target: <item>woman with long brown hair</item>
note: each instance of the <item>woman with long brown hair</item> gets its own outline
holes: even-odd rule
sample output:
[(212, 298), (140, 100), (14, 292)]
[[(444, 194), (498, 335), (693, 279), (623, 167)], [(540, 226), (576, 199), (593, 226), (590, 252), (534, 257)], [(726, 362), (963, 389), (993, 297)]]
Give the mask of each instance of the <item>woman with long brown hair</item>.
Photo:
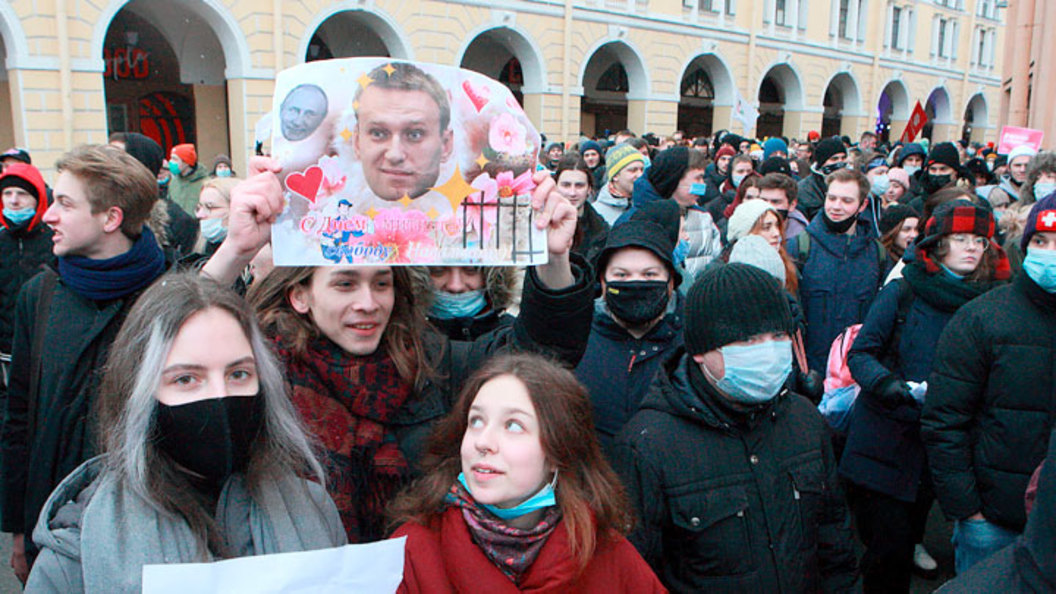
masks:
[(425, 475), (389, 507), (395, 524), (401, 524), (393, 536), (407, 536), (404, 579), (399, 592), (507, 592), (537, 590), (572, 592), (661, 592), (663, 587), (623, 534), (632, 526), (629, 505), (620, 482), (602, 455), (594, 433), (589, 400), (585, 390), (568, 370), (537, 355), (509, 355), (493, 359), (467, 382), (453, 411), (437, 426), (424, 460)]

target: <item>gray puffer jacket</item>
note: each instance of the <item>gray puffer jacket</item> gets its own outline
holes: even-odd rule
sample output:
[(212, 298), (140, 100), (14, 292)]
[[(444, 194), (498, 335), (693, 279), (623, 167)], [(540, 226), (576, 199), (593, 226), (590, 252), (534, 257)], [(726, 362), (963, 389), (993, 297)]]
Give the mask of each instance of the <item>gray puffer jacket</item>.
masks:
[[(142, 569), (144, 565), (199, 562), (195, 536), (182, 518), (164, 514), (132, 492), (107, 469), (105, 455), (87, 461), (62, 481), (47, 501), (32, 537), (41, 550), (27, 582), (26, 592), (87, 593), (139, 592), (142, 588)], [(346, 538), (335, 506), (321, 485), (292, 476), (272, 480), (264, 484), (258, 493), (251, 494), (243, 475), (234, 475), (225, 485), (218, 500), (215, 518), (218, 527), (236, 557), (329, 548), (344, 545)]]

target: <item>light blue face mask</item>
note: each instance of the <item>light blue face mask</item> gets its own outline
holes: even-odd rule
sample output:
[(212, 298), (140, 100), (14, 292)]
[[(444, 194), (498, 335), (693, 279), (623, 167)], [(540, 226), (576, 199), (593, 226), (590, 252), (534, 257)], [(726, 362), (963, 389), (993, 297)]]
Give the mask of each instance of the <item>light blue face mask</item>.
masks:
[(914, 176), (921, 168), (920, 166), (912, 165), (906, 165), (902, 167), (910, 177)]
[(1022, 266), (1025, 273), (1044, 290), (1050, 293), (1056, 293), (1056, 250), (1042, 249), (1030, 246), (1024, 259)]
[(171, 160), (168, 164), (168, 168), (170, 172), (174, 176), (180, 176), (180, 168), (179, 164)]
[(648, 169), (651, 165), (651, 158), (647, 156), (643, 156), (644, 164), (643, 170)]
[(217, 177), (227, 178), (232, 176), (232, 171), (229, 169), (219, 169), (215, 171)]
[(36, 209), (32, 207), (21, 209), (3, 209), (3, 216), (16, 225), (21, 225), (31, 219), (36, 214)]
[(685, 260), (688, 255), (690, 247), (690, 241), (683, 239), (678, 242), (678, 243), (673, 252), (672, 257), (673, 261), (676, 265), (680, 265), (684, 264)]
[(157, 183), (159, 187), (163, 187), (167, 186), (171, 178), (167, 177), (164, 179), (159, 179)]
[(873, 194), (877, 196), (882, 196), (886, 193), (890, 186), (889, 176), (886, 174), (876, 176), (871, 179), (871, 189)]
[(744, 175), (731, 175), (731, 182), (734, 188), (738, 188), (742, 181), (748, 176)]
[(200, 221), (200, 227), (202, 236), (210, 243), (219, 243), (227, 236), (227, 228), (223, 226), (223, 218), (212, 218), (206, 219)]
[(707, 195), (707, 183), (692, 183), (689, 191), (692, 195), (701, 197)]
[[(501, 519), (508, 521), (538, 510), (557, 505), (555, 490), (558, 474), (556, 470), (552, 481), (543, 486), (539, 491), (517, 506), (510, 508), (502, 508), (477, 502), (482, 507)], [(463, 473), (459, 472), (458, 480), (468, 492), (472, 493)]]
[(1039, 201), (1056, 191), (1056, 183), (1052, 182), (1037, 182), (1033, 187), (1034, 198)]
[(751, 405), (761, 404), (772, 400), (781, 390), (792, 370), (792, 355), (791, 340), (785, 339), (762, 342), (744, 346), (728, 345), (720, 349), (724, 362), (725, 373), (723, 379), (715, 380), (705, 366), (701, 365), (703, 372), (713, 381), (720, 390), (736, 402)]
[(474, 316), (481, 312), (487, 304), (484, 289), (461, 293), (452, 293), (440, 290), (434, 290), (434, 302), (431, 307), (430, 314), (439, 319), (446, 320), (470, 317)]

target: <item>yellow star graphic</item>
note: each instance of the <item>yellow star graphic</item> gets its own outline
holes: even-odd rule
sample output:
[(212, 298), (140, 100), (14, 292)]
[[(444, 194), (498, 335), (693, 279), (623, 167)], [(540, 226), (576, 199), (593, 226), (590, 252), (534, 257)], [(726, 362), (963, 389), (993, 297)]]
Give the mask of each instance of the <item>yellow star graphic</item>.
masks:
[(402, 198), (396, 201), (400, 203), (403, 205), (405, 209), (410, 205), (412, 201), (410, 197), (405, 193)]
[(344, 128), (340, 133), (340, 135), (347, 144), (353, 135), (351, 131), (346, 128)]
[(380, 213), (374, 208), (372, 206), (371, 208), (367, 210), (364, 214), (365, 214), (372, 220)]
[(358, 110), (359, 105), (358, 101), (353, 101), (352, 106), (354, 111), (357, 110)]
[(489, 161), (482, 153), (475, 161), (482, 170), (485, 165), (486, 165)]
[(387, 75), (391, 77), (392, 75), (396, 70), (391, 64), (387, 64), (383, 69), (387, 74)]
[(467, 183), (464, 179), (457, 165), (451, 178), (441, 186), (429, 188), (430, 190), (435, 191), (445, 196), (450, 202), (452, 207), (452, 211), (457, 210), (466, 197), (480, 191)]
[(434, 209), (436, 208), (430, 208), (430, 209), (426, 214), (431, 220), (435, 220), (439, 215), (439, 212)]
[(375, 81), (369, 77), (365, 72), (357, 80), (361, 87), (365, 88)]

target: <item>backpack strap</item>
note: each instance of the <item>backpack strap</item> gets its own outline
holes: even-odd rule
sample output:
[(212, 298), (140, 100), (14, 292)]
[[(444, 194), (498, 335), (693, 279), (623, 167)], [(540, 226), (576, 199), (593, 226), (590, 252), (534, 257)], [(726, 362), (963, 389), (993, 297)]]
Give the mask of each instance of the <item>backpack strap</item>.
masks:
[(58, 273), (45, 265), (41, 285), (41, 291), (36, 304), (30, 358), (30, 367), (29, 390), (27, 395), (28, 415), (28, 430), (31, 436), (35, 426), (36, 420), (39, 386), (42, 373), (42, 365), (45, 333), (49, 316), (51, 302), (58, 279)]
[(790, 255), (793, 259), (799, 272), (802, 274), (803, 269), (808, 260), (811, 246), (811, 239), (809, 234), (805, 229), (795, 237), (794, 247), (796, 253)]
[(894, 326), (884, 348), (884, 364), (892, 373), (899, 366), (900, 358), (899, 350), (902, 333), (912, 305), (915, 298), (915, 294), (912, 288), (904, 278), (900, 278), (891, 282), (897, 283), (899, 292), (896, 317)]

